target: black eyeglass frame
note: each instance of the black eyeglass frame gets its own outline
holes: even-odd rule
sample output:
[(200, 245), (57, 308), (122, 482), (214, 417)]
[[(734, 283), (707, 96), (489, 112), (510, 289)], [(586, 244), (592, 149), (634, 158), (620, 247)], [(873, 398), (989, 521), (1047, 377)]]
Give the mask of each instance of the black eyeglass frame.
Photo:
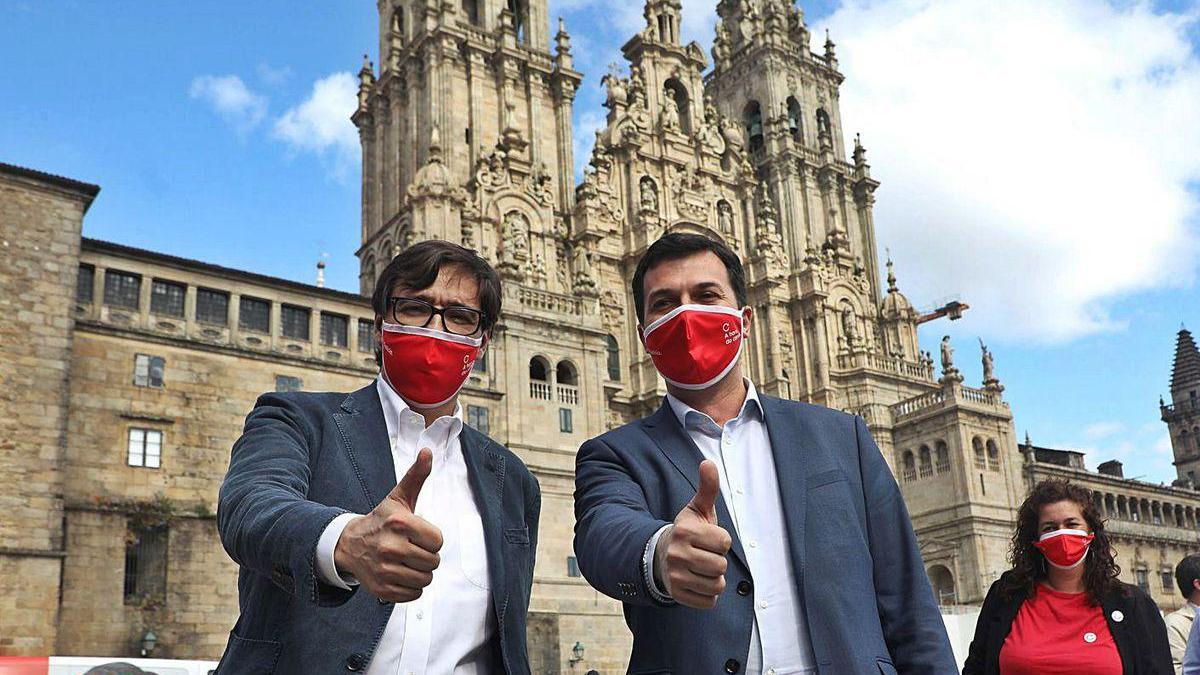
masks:
[[(486, 314), (481, 310), (465, 306), (455, 306), (440, 308), (424, 300), (402, 296), (390, 296), (387, 301), (388, 317), (396, 321), (398, 305), (402, 302), (410, 302), (424, 306), (429, 313), (428, 319), (419, 327), (427, 328), (435, 316), (441, 316), (443, 326), (449, 333), (463, 337), (474, 337), (481, 333), (485, 324)], [(453, 330), (445, 315), (449, 311), (462, 311), (477, 315), (476, 328), (468, 334), (458, 333)]]

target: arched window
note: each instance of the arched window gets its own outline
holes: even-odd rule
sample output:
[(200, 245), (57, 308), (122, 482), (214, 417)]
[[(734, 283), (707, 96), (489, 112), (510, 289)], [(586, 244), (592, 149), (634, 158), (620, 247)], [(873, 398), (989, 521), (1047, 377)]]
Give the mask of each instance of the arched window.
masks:
[(480, 26), (480, 17), (479, 4), (481, 0), (462, 0), (462, 11), (468, 23), (476, 26)]
[(361, 270), (362, 272), (362, 279), (364, 288), (374, 289), (377, 280), (375, 266), (376, 266), (375, 257), (369, 254), (363, 261)]
[(831, 122), (828, 113), (823, 109), (818, 109), (816, 114), (819, 136), (824, 137), (832, 138)]
[(981, 469), (986, 469), (986, 455), (983, 440), (977, 436), (973, 438), (972, 443), (976, 468)]
[(933, 474), (933, 468), (930, 448), (926, 445), (921, 445), (919, 452), (919, 473), (922, 478), (930, 476)]
[(607, 334), (606, 339), (607, 363), (607, 375), (609, 380), (614, 381), (621, 381), (621, 375), (620, 352), (619, 344), (614, 336)]
[(949, 569), (942, 565), (935, 565), (929, 568), (928, 573), (929, 580), (938, 602), (939, 606), (957, 605), (957, 599), (953, 576)]
[(508, 0), (508, 9), (513, 14), (514, 26), (518, 42), (522, 43), (527, 42), (528, 37), (527, 32), (529, 20), (528, 13), (528, 5), (527, 0)]
[(936, 445), (935, 456), (935, 464), (936, 472), (940, 474), (948, 472), (950, 468), (950, 459), (947, 444), (943, 441), (938, 441)]
[(745, 108), (743, 116), (750, 150), (755, 151), (759, 150), (763, 147), (764, 141), (764, 137), (761, 107), (757, 101), (750, 101)]
[(573, 386), (578, 386), (578, 380), (577, 372), (573, 364), (567, 360), (563, 360), (558, 363), (556, 367), (556, 380), (558, 384), (563, 384)]
[(535, 399), (546, 400), (552, 400), (552, 394), (551, 385), (549, 379), (549, 364), (547, 360), (540, 356), (535, 356), (530, 360), (529, 367), (530, 391), (530, 397)]
[(395, 7), (393, 12), (391, 30), (397, 37), (404, 38), (404, 22), (403, 7)]
[(675, 78), (670, 78), (664, 84), (664, 95), (676, 105), (680, 122), (680, 127), (684, 134), (690, 134), (691, 132), (689, 99), (687, 90), (679, 80)]
[[(392, 242), (386, 238), (380, 243), (379, 254), (379, 259), (382, 261), (386, 261), (390, 262), (394, 257)], [(384, 267), (386, 267), (385, 263)]]
[(798, 143), (802, 141), (802, 112), (799, 104), (795, 97), (789, 97), (787, 100), (787, 114), (789, 126), (789, 130), (792, 137)]
[(913, 452), (910, 450), (904, 451), (902, 462), (902, 474), (903, 478), (906, 482), (916, 480), (917, 474), (915, 460)]
[(994, 439), (988, 439), (986, 444), (987, 462), (987, 469), (993, 471), (1000, 471), (1000, 455), (997, 444)]

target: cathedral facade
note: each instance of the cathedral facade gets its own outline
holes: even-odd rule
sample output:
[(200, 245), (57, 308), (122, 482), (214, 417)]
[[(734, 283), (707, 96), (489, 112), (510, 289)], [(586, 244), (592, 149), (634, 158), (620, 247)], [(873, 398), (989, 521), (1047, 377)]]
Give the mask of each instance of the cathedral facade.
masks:
[(627, 63), (604, 76), (606, 115), (580, 183), (575, 180), (573, 105), (583, 75), (574, 68), (571, 39), (561, 21), (552, 35), (546, 0), (379, 0), (379, 65), (363, 63), (355, 122), (363, 149), (360, 293), (344, 293), (80, 237), (82, 220), (99, 187), (0, 164), (0, 274), (7, 308), (0, 316), (0, 479), (15, 488), (0, 497), (0, 654), (134, 654), (146, 633), (155, 632), (162, 657), (217, 658), (237, 614), (236, 567), (221, 550), (212, 513), (231, 445), (258, 393), (273, 389), (352, 391), (375, 376), (369, 296), (378, 273), (401, 248), (428, 237), (463, 243), (492, 261), (504, 280), (504, 311), (490, 346), (462, 392), (467, 421), (520, 454), (542, 483), (543, 505), (529, 632), (533, 671), (623, 670), (631, 642), (617, 602), (595, 592), (581, 577), (572, 552), (574, 455), (582, 441), (655, 410), (666, 390), (639, 342), (629, 279), (645, 247), (667, 232), (686, 231), (723, 240), (744, 259), (756, 322), (745, 344), (746, 371), (761, 391), (861, 414), (900, 483), (935, 593), (943, 605), (976, 605), (1006, 564), (1017, 508), (1032, 481), (1061, 475), (1087, 484), (1112, 523), (1124, 578), (1144, 585), (1165, 609), (1182, 603), (1163, 576), (1181, 556), (1200, 547), (1200, 497), (1192, 487), (1199, 462), (1200, 356), (1180, 346), (1171, 403), (1161, 405), (1175, 444), (1181, 482), (1166, 488), (1123, 478), (1118, 465), (1087, 472), (1080, 454), (1020, 443), (989, 351), (983, 347), (984, 382), (966, 384), (949, 339), (927, 351), (918, 343), (917, 326), (961, 312), (961, 305), (922, 313), (902, 294), (890, 259), (881, 267), (872, 214), (876, 188), (862, 143), (842, 129), (836, 47), (827, 37), (817, 53), (801, 10), (786, 0), (722, 0), (712, 53), (680, 40), (680, 0), (645, 0), (645, 27), (621, 48)]

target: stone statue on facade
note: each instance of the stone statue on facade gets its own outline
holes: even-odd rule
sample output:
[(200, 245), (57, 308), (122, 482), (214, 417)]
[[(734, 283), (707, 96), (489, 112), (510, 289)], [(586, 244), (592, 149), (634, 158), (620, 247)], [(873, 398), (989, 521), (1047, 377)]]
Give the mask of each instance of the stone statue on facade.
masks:
[(674, 132), (680, 131), (681, 125), (680, 117), (677, 103), (672, 95), (668, 92), (664, 92), (664, 99), (661, 109), (660, 124), (663, 131)]
[(717, 216), (719, 231), (724, 234), (732, 233), (733, 229), (733, 211), (731, 206), (727, 200), (720, 200), (717, 205)]
[(574, 244), (573, 257), (573, 264), (575, 272), (573, 290), (577, 294), (591, 297), (598, 295), (598, 284), (593, 269), (591, 255), (587, 250), (586, 246), (582, 241)]
[(640, 210), (644, 213), (652, 213), (657, 214), (659, 209), (658, 194), (657, 188), (655, 182), (649, 176), (643, 176), (640, 182)]
[(984, 388), (990, 391), (1002, 392), (1004, 388), (995, 374), (995, 367), (993, 355), (981, 338), (980, 343), (982, 354), (983, 380)]
[(843, 332), (848, 346), (852, 348), (860, 343), (860, 341), (855, 314), (851, 307), (845, 306), (842, 312), (842, 320)]
[(960, 372), (955, 366), (953, 360), (954, 349), (951, 345), (951, 341), (950, 336), (946, 335), (941, 342), (941, 360), (943, 375), (940, 381), (944, 384), (951, 382), (962, 382), (963, 378)]

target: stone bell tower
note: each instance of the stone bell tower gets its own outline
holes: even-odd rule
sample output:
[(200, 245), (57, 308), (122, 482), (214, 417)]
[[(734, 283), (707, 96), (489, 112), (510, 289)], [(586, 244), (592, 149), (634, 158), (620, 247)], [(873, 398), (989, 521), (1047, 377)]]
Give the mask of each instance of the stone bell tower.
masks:
[(1171, 402), (1160, 401), (1162, 420), (1167, 423), (1172, 444), (1178, 478), (1189, 481), (1194, 485), (1200, 483), (1200, 354), (1191, 332), (1182, 327), (1178, 334), (1170, 388)]

